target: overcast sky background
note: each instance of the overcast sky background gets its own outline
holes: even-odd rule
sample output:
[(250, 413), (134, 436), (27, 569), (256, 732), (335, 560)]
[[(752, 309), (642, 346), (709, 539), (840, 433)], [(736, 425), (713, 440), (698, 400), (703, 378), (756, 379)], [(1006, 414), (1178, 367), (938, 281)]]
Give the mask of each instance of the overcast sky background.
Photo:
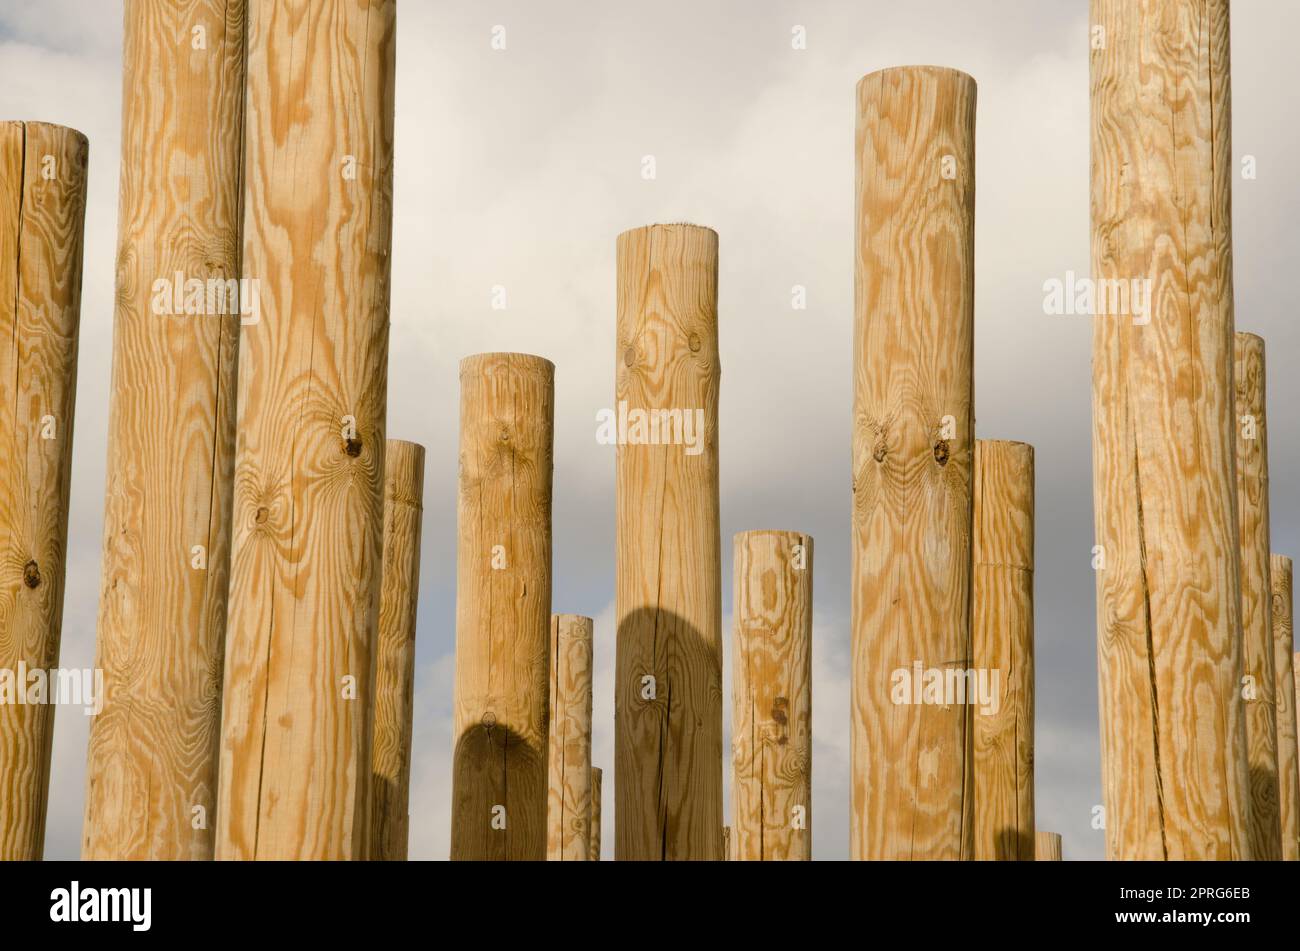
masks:
[[(473, 352), (517, 349), (555, 361), (554, 610), (596, 617), (595, 764), (606, 769), (603, 851), (613, 857), (614, 453), (594, 440), (596, 410), (612, 403), (615, 351), (615, 235), (650, 221), (690, 220), (720, 233), (721, 445), (724, 641), (730, 655), (731, 534), (758, 526), (798, 529), (816, 536), (814, 663), (814, 857), (848, 857), (848, 659), (854, 88), (860, 75), (887, 66), (922, 62), (957, 67), (977, 79), (976, 435), (1034, 443), (1037, 463), (1036, 659), (1037, 663), (1036, 805), (1039, 829), (1062, 832), (1066, 859), (1103, 857), (1102, 833), (1089, 827), (1100, 794), (1091, 525), (1089, 320), (1043, 315), (1043, 281), (1089, 270), (1088, 3), (1080, 0), (658, 0), (653, 4), (567, 0), (401, 0), (399, 11), (389, 434), (428, 447), (418, 640), (410, 857), (444, 859), (448, 852), (454, 628), (458, 359)], [(107, 0), (0, 0), (0, 117), (65, 123), (89, 135), (91, 162), (62, 667), (92, 666), (102, 531), (120, 136), (121, 6)], [(1282, 371), (1300, 335), (1284, 283), (1296, 270), (1300, 145), (1293, 88), (1277, 78), (1294, 60), (1300, 5), (1286, 0), (1237, 2), (1232, 23), (1234, 155), (1257, 157), (1258, 179), (1233, 182), (1237, 329), (1259, 332), (1268, 341), (1273, 550), (1297, 557), (1298, 507), (1291, 490), (1300, 475), (1300, 374)], [(46, 857), (79, 855), (88, 718), (66, 707), (57, 712)], [(808, 309), (790, 309), (793, 284), (808, 287)], [(492, 285), (507, 287), (508, 309), (491, 309)], [(641, 179), (643, 155), (656, 156), (657, 180)], [(807, 50), (791, 49), (793, 26), (807, 28)], [(506, 50), (490, 49), (493, 26), (506, 27)]]

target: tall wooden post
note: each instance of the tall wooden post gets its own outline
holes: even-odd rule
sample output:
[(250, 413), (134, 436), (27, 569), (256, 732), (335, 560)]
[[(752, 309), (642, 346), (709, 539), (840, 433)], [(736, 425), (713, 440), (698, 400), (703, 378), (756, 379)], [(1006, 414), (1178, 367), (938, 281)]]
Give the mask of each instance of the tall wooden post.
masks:
[(1037, 831), (1034, 838), (1035, 846), (1034, 859), (1038, 861), (1062, 861), (1062, 838), (1060, 834), (1051, 832)]
[(1233, 329), (1230, 195), (1232, 168), (1227, 0), (1093, 0), (1091, 9), (1092, 269), (1096, 285), (1093, 362), (1095, 542), (1103, 784), (1107, 853), (1113, 859), (1250, 859), (1242, 675), (1240, 565), (1234, 461)]
[(1236, 442), (1236, 478), (1241, 568), (1240, 578), (1243, 668), (1249, 684), (1245, 697), (1246, 746), (1250, 780), (1250, 826), (1252, 853), (1257, 860), (1278, 860), (1282, 857), (1279, 796), (1276, 677), (1272, 625), (1272, 586), (1270, 580), (1270, 529), (1264, 340), (1253, 334), (1235, 333), (1234, 362)]
[(868, 74), (858, 83), (854, 360), (852, 575), (851, 854), (856, 859), (969, 859), (972, 847), (969, 705), (895, 702), (896, 677), (920, 664), (923, 670), (969, 666), (972, 500), (975, 81), (961, 72), (935, 67), (901, 67)]
[(551, 595), (551, 515), (554, 367), (548, 360), (527, 354), (489, 353), (461, 360), (460, 455), (458, 518), (456, 662), (451, 843), (451, 859), (545, 860), (547, 849), (549, 634)]
[(732, 737), (733, 765), (730, 860), (811, 860), (811, 827), (813, 539), (809, 535), (785, 531), (748, 531), (734, 535)]
[(223, 665), (229, 571), (239, 321), (261, 311), (257, 294), (240, 287), (246, 3), (208, 0), (179, 5), (168, 0), (128, 0), (124, 17), (122, 151), (103, 554), (95, 664), (103, 670), (107, 697), (90, 733), (82, 856), (91, 860), (205, 860), (213, 857)]
[(233, 859), (359, 859), (368, 855), (372, 667), (382, 562), (394, 89), (395, 3), (390, 0), (251, 0), (249, 22), (246, 220), (244, 230), (244, 272), (260, 289), (260, 321), (243, 326), (240, 357), (233, 533), (220, 771), (217, 857)]
[(717, 310), (718, 236), (710, 229), (688, 225), (655, 225), (624, 232), (617, 240), (617, 332), (615, 414), (611, 422), (617, 438), (615, 765), (616, 857), (621, 860), (715, 860), (721, 857), (722, 799), (721, 566), (719, 515), (718, 404), (720, 377)]
[[(0, 860), (39, 860), (43, 853), (54, 709), (60, 685), (51, 679), (41, 695), (32, 694), (29, 673), (58, 667), (62, 619), (81, 289), (88, 144), (81, 132), (43, 122), (0, 122), (0, 669), (9, 675), (11, 695), (0, 706)], [(92, 679), (81, 699), (88, 712), (103, 698)]]
[(973, 738), (974, 814), (974, 858), (980, 860), (1034, 860), (1034, 647), (1033, 624), (1034, 523), (1034, 447), (1019, 442), (980, 440), (975, 441), (972, 622), (973, 666), (977, 677), (987, 677), (994, 703), (975, 708)]
[(1274, 640), (1276, 709), (1281, 845), (1281, 858), (1286, 861), (1300, 861), (1300, 751), (1297, 747), (1296, 679), (1298, 673), (1294, 668), (1292, 561), (1289, 557), (1271, 554), (1270, 575), (1272, 590), (1272, 632)]
[(375, 678), (371, 765), (371, 860), (406, 861), (408, 854), (409, 826), (409, 785), (413, 715), (413, 683), (420, 562), (425, 451), (419, 444), (389, 438), (386, 444), (384, 494), (383, 571), (375, 653)]
[(600, 861), (601, 857), (602, 785), (602, 770), (594, 766), (591, 771), (591, 809), (589, 851), (588, 857), (590, 861)]
[(593, 623), (591, 618), (569, 614), (558, 614), (551, 618), (549, 659), (550, 667), (548, 753), (547, 860), (589, 860), (593, 811), (591, 752), (593, 647)]

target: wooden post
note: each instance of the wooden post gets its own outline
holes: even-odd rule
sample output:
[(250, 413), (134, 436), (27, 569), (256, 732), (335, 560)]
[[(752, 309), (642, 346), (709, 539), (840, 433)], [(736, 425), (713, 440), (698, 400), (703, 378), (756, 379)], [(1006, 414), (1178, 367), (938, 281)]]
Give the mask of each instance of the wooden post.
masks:
[[(5, 702), (0, 705), (0, 860), (40, 860), (43, 854), (54, 710), (59, 684), (51, 680), (40, 696), (32, 693), (29, 673), (58, 667), (62, 619), (80, 306), (88, 150), (87, 138), (73, 130), (43, 122), (0, 122), (0, 670), (10, 681)], [(104, 696), (91, 679), (80, 699), (87, 713)], [(81, 714), (75, 706), (64, 715)]]
[(386, 440), (382, 582), (375, 653), (375, 679), (371, 771), (371, 860), (405, 861), (408, 856), (409, 822), (409, 782), (411, 759), (414, 665), (420, 562), (425, 449), (416, 443), (390, 439)]
[(1050, 832), (1038, 831), (1035, 835), (1035, 861), (1062, 861), (1062, 838), (1060, 834)]
[(811, 816), (813, 539), (809, 535), (785, 531), (747, 531), (734, 535), (734, 606), (732, 751), (733, 753), (731, 860), (811, 860)]
[(1280, 860), (1282, 856), (1279, 793), (1276, 678), (1272, 624), (1272, 586), (1270, 580), (1270, 536), (1264, 340), (1254, 334), (1236, 333), (1234, 351), (1236, 446), (1236, 478), (1241, 567), (1240, 581), (1243, 667), (1247, 682), (1245, 697), (1246, 746), (1250, 780), (1250, 830), (1255, 860)]
[(615, 765), (616, 857), (621, 860), (715, 860), (721, 857), (722, 799), (721, 571), (718, 464), (718, 402), (720, 378), (717, 313), (717, 234), (710, 229), (688, 225), (655, 225), (624, 232), (617, 240), (617, 313), (616, 408), (609, 427), (617, 437)]
[(731, 842), (731, 831), (729, 826), (724, 826), (722, 832), (723, 845), (722, 848), (723, 853), (722, 858), (723, 861), (732, 861)]
[(241, 340), (233, 535), (216, 856), (231, 859), (360, 859), (368, 855), (372, 665), (379, 601), (382, 552), (392, 170), (395, 3), (390, 0), (253, 0), (249, 6), (247, 173), (244, 273), (260, 286), (261, 320), (244, 326)]
[(550, 670), (548, 747), (547, 860), (589, 860), (591, 827), (593, 813), (591, 751), (593, 644), (593, 623), (591, 618), (560, 613), (551, 617), (549, 658)]
[(1300, 751), (1297, 747), (1296, 682), (1298, 672), (1294, 669), (1293, 610), (1292, 588), (1293, 566), (1290, 557), (1271, 554), (1270, 575), (1272, 591), (1272, 633), (1274, 640), (1276, 709), (1281, 843), (1281, 858), (1286, 861), (1300, 861)]
[(588, 857), (590, 861), (601, 861), (601, 811), (602, 789), (602, 772), (600, 768), (593, 767), (591, 771), (591, 811), (589, 853)]
[(857, 86), (852, 571), (851, 856), (856, 859), (959, 859), (972, 855), (969, 705), (895, 702), (898, 673), (968, 666), (970, 654), (970, 601), (972, 505), (975, 81), (961, 72), (935, 67), (901, 67), (868, 74)]
[(245, 1), (203, 0), (179, 6), (169, 0), (128, 0), (124, 16), (122, 152), (103, 552), (95, 665), (102, 669), (107, 697), (90, 731), (82, 857), (89, 860), (207, 860), (213, 857), (224, 649), (229, 572), (236, 377), (241, 310), (258, 313), (257, 292), (240, 292), (245, 51)]
[(1034, 860), (1034, 650), (1033, 621), (1034, 524), (1034, 448), (1026, 443), (979, 439), (975, 443), (972, 605), (972, 665), (977, 677), (987, 676), (995, 703), (974, 710), (973, 748), (974, 808), (974, 858), (978, 860)]
[(458, 519), (456, 667), (451, 859), (545, 860), (547, 852), (549, 632), (551, 597), (551, 514), (554, 366), (543, 358), (524, 354), (488, 353), (461, 360), (460, 459)]
[(1250, 859), (1240, 632), (1240, 564), (1234, 472), (1233, 369), (1230, 197), (1232, 168), (1227, 0), (1093, 0), (1091, 9), (1092, 269), (1096, 284), (1093, 361), (1095, 537), (1102, 760), (1107, 852), (1111, 859)]

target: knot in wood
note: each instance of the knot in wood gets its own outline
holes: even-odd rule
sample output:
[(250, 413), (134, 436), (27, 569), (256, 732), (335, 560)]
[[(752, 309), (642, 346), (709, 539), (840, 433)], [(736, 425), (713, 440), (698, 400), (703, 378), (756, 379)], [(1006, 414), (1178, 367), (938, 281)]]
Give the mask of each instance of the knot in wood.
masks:
[(362, 442), (358, 437), (353, 437), (346, 440), (344, 446), (344, 450), (346, 454), (352, 457), (356, 457), (360, 455), (362, 450)]
[(688, 343), (689, 349), (693, 352), (697, 352), (702, 348), (702, 342), (700, 336), (696, 333), (691, 333), (688, 339)]
[(934, 457), (937, 463), (941, 466), (945, 466), (949, 460), (950, 456), (950, 446), (948, 440), (939, 440), (934, 447)]
[(34, 560), (29, 560), (24, 567), (24, 583), (29, 589), (34, 589), (40, 585), (42, 579), (40, 573), (38, 563)]
[(883, 462), (887, 453), (887, 446), (882, 442), (877, 444), (873, 452), (873, 459), (878, 463)]

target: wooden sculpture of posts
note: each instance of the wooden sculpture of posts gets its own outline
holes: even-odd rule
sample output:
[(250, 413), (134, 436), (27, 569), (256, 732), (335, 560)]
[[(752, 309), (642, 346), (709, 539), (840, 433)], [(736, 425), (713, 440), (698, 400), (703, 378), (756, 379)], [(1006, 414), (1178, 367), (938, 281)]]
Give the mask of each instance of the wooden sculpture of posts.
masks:
[(852, 564), (851, 855), (857, 859), (961, 859), (972, 855), (969, 704), (913, 703), (911, 690), (898, 691), (898, 673), (969, 666), (972, 497), (975, 81), (961, 72), (935, 67), (902, 67), (869, 74), (857, 85), (857, 170), (855, 271)]
[(1253, 856), (1242, 683), (1240, 558), (1234, 473), (1233, 314), (1231, 236), (1231, 150), (1228, 0), (1093, 0), (1091, 8), (1092, 271), (1104, 288), (1147, 289), (1139, 294), (1097, 294), (1093, 352), (1094, 494), (1102, 769), (1107, 855), (1113, 859), (1247, 859)]
[(811, 536), (785, 531), (748, 531), (734, 537), (734, 622), (732, 747), (733, 751), (732, 813), (729, 860), (811, 860), (812, 633), (813, 543)]
[(460, 456), (458, 519), (456, 664), (451, 835), (452, 860), (544, 860), (547, 853), (549, 634), (551, 598), (551, 513), (554, 368), (548, 359), (524, 354), (494, 353), (466, 357), (461, 363)]
[(243, 272), (260, 285), (261, 319), (241, 328), (233, 528), (216, 854), (225, 859), (365, 859), (368, 854), (373, 669), (382, 562), (393, 155), (395, 10), (394, 0), (250, 0)]
[(718, 442), (718, 404), (717, 233), (691, 225), (655, 225), (624, 232), (617, 240), (617, 321), (616, 398), (618, 431), (616, 546), (615, 818), (616, 858), (635, 860), (718, 860), (722, 853), (722, 666)]
[[(26, 692), (20, 703), (11, 695), (0, 705), (0, 860), (40, 860), (43, 856), (55, 700), (63, 679), (35, 689), (30, 674), (57, 669), (60, 653), (79, 326), (88, 151), (87, 138), (72, 129), (39, 122), (0, 122), (0, 671), (12, 677), (8, 689)], [(80, 684), (87, 714), (103, 699), (103, 689), (93, 681)]]
[(169, 0), (128, 0), (124, 9), (122, 151), (104, 533), (96, 663), (104, 672), (106, 703), (92, 725), (88, 753), (82, 857), (89, 860), (208, 860), (214, 855), (223, 667), (229, 581), (239, 324), (261, 318), (261, 295), (241, 277), (242, 175), (245, 92), (245, 0), (200, 0), (180, 5)]

